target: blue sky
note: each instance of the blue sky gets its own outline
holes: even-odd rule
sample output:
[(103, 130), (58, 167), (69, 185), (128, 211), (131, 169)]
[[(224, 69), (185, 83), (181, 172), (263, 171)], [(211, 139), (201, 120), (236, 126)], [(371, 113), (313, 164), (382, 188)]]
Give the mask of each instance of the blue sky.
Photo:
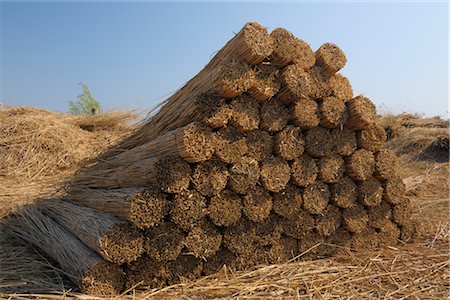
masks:
[(315, 50), (324, 42), (335, 42), (345, 51), (349, 62), (341, 72), (349, 78), (356, 94), (364, 94), (373, 100), (382, 112), (417, 112), (445, 116), (448, 110), (448, 3), (322, 3), (224, 3), (88, 2), (1, 2), (1, 62), (0, 102), (9, 105), (30, 105), (58, 111), (68, 111), (68, 100), (74, 100), (81, 91), (80, 82), (86, 83), (105, 109), (152, 108), (197, 73), (224, 44), (248, 21), (257, 21), (272, 30), (277, 27), (284, 27), (309, 43)]

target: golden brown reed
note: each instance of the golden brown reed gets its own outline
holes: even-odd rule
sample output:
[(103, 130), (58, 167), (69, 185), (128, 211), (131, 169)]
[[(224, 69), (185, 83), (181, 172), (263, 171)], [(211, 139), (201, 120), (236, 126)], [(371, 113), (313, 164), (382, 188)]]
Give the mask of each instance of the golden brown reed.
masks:
[(226, 189), (218, 194), (211, 197), (208, 206), (208, 214), (209, 218), (215, 225), (220, 226), (229, 226), (233, 225), (241, 218), (242, 212), (242, 202), (240, 197), (235, 193), (228, 189)]
[(346, 57), (342, 50), (336, 45), (331, 43), (324, 43), (315, 53), (317, 64), (323, 67), (330, 75), (335, 73), (344, 67), (347, 61)]
[(342, 178), (345, 171), (345, 165), (344, 161), (340, 155), (336, 154), (333, 154), (319, 158), (317, 163), (318, 169), (318, 179), (326, 183), (336, 183)]
[(342, 129), (337, 128), (332, 130), (331, 134), (333, 141), (333, 152), (339, 154), (343, 156), (348, 156), (352, 154), (357, 148), (357, 141), (355, 132), (352, 130), (344, 128)]
[(247, 149), (246, 156), (254, 159), (258, 161), (262, 161), (269, 158), (272, 154), (273, 150), (273, 144), (274, 144), (272, 136), (268, 132), (260, 130), (255, 130), (246, 134), (246, 141)]
[(377, 117), (375, 105), (366, 97), (362, 96), (357, 96), (346, 103), (349, 117), (346, 125), (352, 129), (357, 129), (362, 130), (368, 128), (376, 122)]
[(344, 102), (336, 97), (330, 96), (328, 97), (324, 97), (320, 103), (319, 108), (320, 121), (320, 125), (327, 128), (342, 128), (346, 122), (348, 117), (347, 110)]
[(114, 263), (120, 265), (124, 263), (136, 260), (144, 251), (143, 245), (144, 239), (142, 234), (128, 223), (106, 213), (94, 210), (90, 208), (66, 201), (60, 200), (48, 200), (39, 203), (39, 207), (43, 212), (69, 231), (91, 249), (98, 253), (106, 260)]
[(16, 213), (8, 222), (9, 231), (18, 238), (26, 242), (35, 246), (59, 264), (59, 265), (74, 283), (81, 287), (82, 292), (91, 295), (112, 295), (120, 293), (123, 287), (123, 272), (120, 267), (111, 263), (105, 261), (86, 246), (78, 239), (63, 227), (55, 222), (49, 217), (43, 214), (35, 206), (29, 206), (20, 210), (20, 213)]
[(383, 189), (382, 185), (380, 181), (374, 177), (373, 177), (361, 182), (358, 187), (358, 201), (362, 204), (367, 207), (372, 207), (381, 204), (382, 199), (383, 195)]
[(304, 187), (312, 184), (316, 181), (318, 174), (318, 169), (316, 161), (307, 154), (303, 154), (300, 158), (295, 159), (291, 165), (291, 171), (292, 169), (291, 177), (293, 182), (300, 187)]
[(353, 179), (358, 181), (362, 181), (366, 180), (370, 178), (374, 172), (375, 168), (375, 162), (374, 155), (370, 152), (364, 149), (361, 149), (356, 151), (350, 156), (346, 158), (346, 174)]
[(294, 64), (289, 66), (284, 69), (280, 77), (281, 81), (281, 85), (280, 92), (276, 95), (277, 99), (285, 103), (291, 103), (299, 99), (307, 99), (315, 95), (316, 91), (316, 85), (315, 80), (312, 75), (304, 70), (303, 66)]
[(380, 124), (376, 123), (367, 128), (356, 132), (358, 144), (358, 147), (373, 152), (379, 151), (384, 145), (386, 141), (387, 137), (385, 130)]
[(333, 235), (337, 229), (341, 226), (341, 213), (339, 208), (333, 204), (329, 204), (325, 210), (321, 214), (317, 216), (315, 226), (315, 230), (322, 236), (327, 237)]
[(222, 236), (218, 229), (215, 225), (207, 221), (205, 221), (190, 230), (186, 237), (184, 241), (188, 253), (200, 258), (204, 259), (210, 257), (214, 255), (219, 251), (222, 241)]
[(302, 129), (308, 129), (313, 128), (319, 125), (320, 121), (319, 112), (319, 108), (317, 103), (314, 99), (302, 98), (295, 101), (291, 107), (291, 120), (294, 125), (299, 127)]
[(228, 126), (220, 129), (215, 135), (214, 140), (216, 147), (215, 153), (216, 157), (225, 163), (235, 163), (239, 161), (248, 151), (248, 147), (246, 139), (244, 134), (232, 126)]
[[(186, 125), (197, 118), (198, 112), (194, 104), (197, 96), (214, 91), (219, 92), (219, 96), (228, 96), (230, 95), (220, 95), (220, 91), (234, 92), (233, 98), (244, 92), (253, 85), (254, 73), (250, 66), (245, 66), (246, 62), (250, 64), (256, 64), (262, 61), (273, 52), (273, 41), (266, 29), (257, 23), (247, 23), (213, 58), (202, 70), (162, 104), (158, 112), (142, 124), (134, 134), (104, 154), (104, 158), (112, 157), (118, 153), (146, 143), (166, 132)], [(245, 61), (240, 61), (236, 56), (244, 57)]]
[(246, 132), (257, 129), (259, 128), (260, 120), (259, 103), (255, 100), (249, 97), (250, 96), (243, 95), (232, 100), (230, 105), (231, 109), (231, 116), (230, 123), (236, 128), (241, 131)]
[(274, 48), (273, 52), (269, 58), (272, 63), (280, 66), (284, 66), (294, 62), (306, 70), (312, 67), (315, 63), (315, 58), (314, 53), (308, 44), (294, 36), (292, 33), (283, 28), (276, 28), (270, 34), (274, 41)]
[(384, 190), (383, 199), (392, 204), (395, 205), (402, 203), (405, 199), (405, 195), (406, 189), (405, 184), (402, 179), (398, 176), (396, 176), (384, 182)]
[(302, 132), (301, 132), (300, 128), (292, 126), (293, 125), (288, 125), (288, 126), (278, 133), (277, 133), (275, 137), (274, 148), (274, 153), (280, 156), (286, 160), (293, 160), (299, 157), (303, 154), (305, 141), (304, 141)]
[(222, 162), (218, 160), (214, 159), (209, 161), (203, 162), (195, 166), (193, 172), (192, 179), (192, 183), (195, 189), (200, 193), (205, 196), (212, 196), (217, 194), (221, 192), (226, 186), (229, 174), (226, 165)]
[(165, 217), (168, 213), (170, 203), (167, 198), (167, 196), (158, 189), (154, 187), (146, 188), (110, 189), (95, 189), (85, 188), (73, 189), (69, 191), (65, 198), (66, 199), (84, 206), (113, 215), (121, 219), (128, 221), (137, 227), (143, 229), (153, 227), (162, 223)]
[(341, 100), (345, 102), (346, 102), (353, 98), (353, 90), (349, 80), (344, 76), (340, 74), (336, 74), (331, 77), (329, 81), (329, 85), (331, 90), (331, 95), (332, 95)]
[(375, 171), (374, 175), (380, 180), (388, 180), (397, 176), (399, 172), (400, 166), (396, 155), (394, 151), (390, 149), (384, 148), (379, 151), (380, 152), (375, 153)]
[[(148, 256), (149, 257), (156, 262), (162, 262), (171, 261), (177, 259), (180, 255), (184, 246), (185, 235), (181, 229), (172, 222), (166, 222), (153, 228), (147, 232), (146, 237), (145, 246), (145, 250)], [(136, 262), (138, 262), (142, 259), (140, 259)]]
[(354, 233), (361, 233), (368, 228), (369, 217), (367, 212), (361, 204), (356, 204), (349, 208), (344, 209), (342, 215), (343, 222), (348, 230)]
[(280, 71), (277, 66), (270, 63), (262, 62), (254, 67), (255, 77), (253, 81), (253, 85), (249, 88), (248, 93), (253, 99), (260, 101), (265, 101), (272, 98), (279, 90), (281, 85), (279, 77), (280, 75)]
[(330, 192), (328, 186), (324, 183), (320, 181), (315, 181), (317, 182), (306, 187), (303, 192), (303, 204), (304, 208), (312, 214), (321, 214), (326, 208), (328, 204), (330, 196)]
[(260, 168), (258, 163), (255, 159), (246, 157), (242, 157), (239, 162), (233, 164), (229, 169), (229, 174), (228, 187), (235, 192), (239, 194), (246, 194), (255, 187), (260, 177)]
[(250, 220), (254, 222), (258, 222), (262, 221), (268, 217), (272, 209), (273, 203), (271, 194), (265, 190), (261, 187), (257, 186), (246, 194), (244, 198), (243, 205), (243, 214)]
[(289, 164), (281, 157), (274, 156), (263, 161), (260, 167), (260, 181), (263, 187), (267, 190), (271, 192), (279, 192), (284, 189), (286, 185), (290, 179), (291, 175), (291, 170)]
[(292, 184), (288, 184), (285, 189), (284, 189), (278, 193), (273, 194), (273, 211), (277, 214), (289, 220), (294, 219), (300, 211), (302, 206), (303, 200), (302, 194), (299, 188)]
[(198, 225), (206, 215), (207, 211), (207, 206), (206, 199), (201, 194), (194, 190), (186, 190), (179, 194), (176, 194), (172, 202), (172, 205), (170, 213), (170, 218), (172, 222), (173, 222), (182, 229), (186, 231), (190, 231), (194, 227)]
[(276, 132), (281, 130), (287, 125), (289, 118), (289, 111), (287, 107), (282, 103), (276, 99), (272, 99), (261, 104), (261, 118), (260, 129), (270, 132)]
[(305, 149), (307, 153), (313, 157), (320, 157), (330, 155), (332, 152), (334, 144), (331, 133), (328, 129), (321, 127), (317, 127), (310, 129), (306, 132), (305, 137)]
[(337, 183), (330, 185), (330, 199), (338, 206), (342, 208), (349, 208), (353, 207), (356, 203), (358, 195), (357, 185), (351, 178), (347, 176), (343, 176)]

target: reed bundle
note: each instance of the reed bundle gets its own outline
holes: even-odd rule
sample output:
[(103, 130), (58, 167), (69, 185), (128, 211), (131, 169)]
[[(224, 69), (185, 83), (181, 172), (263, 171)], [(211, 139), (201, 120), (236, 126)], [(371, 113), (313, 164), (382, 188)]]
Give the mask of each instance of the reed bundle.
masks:
[(193, 104), (197, 96), (207, 93), (214, 92), (220, 96), (228, 98), (238, 96), (249, 89), (253, 84), (255, 75), (250, 66), (261, 62), (273, 52), (274, 44), (272, 38), (264, 27), (257, 23), (247, 23), (213, 58), (202, 70), (173, 95), (166, 100), (158, 113), (152, 117), (130, 138), (119, 144), (111, 154), (130, 149), (150, 141), (165, 132), (187, 125), (197, 113)]
[(90, 249), (81, 241), (66, 229), (41, 212), (35, 206), (28, 206), (15, 215), (8, 223), (9, 229), (14, 235), (28, 243), (33, 245), (49, 257), (56, 261), (74, 283), (80, 286), (83, 293), (94, 295), (112, 295), (120, 293), (123, 287), (124, 281), (123, 271), (119, 266), (106, 261)]
[(87, 207), (65, 201), (53, 200), (41, 202), (40, 207), (45, 214), (49, 216), (59, 224), (63, 226), (90, 248), (99, 254), (106, 260), (120, 265), (121, 264), (136, 260), (144, 251), (143, 245), (144, 241), (143, 235), (137, 230), (132, 227), (126, 222), (106, 213), (97, 211)]
[(324, 44), (315, 52), (303, 41), (284, 29), (278, 28), (270, 34), (259, 24), (249, 23), (220, 50), (207, 66), (165, 102), (163, 106), (132, 135), (100, 157), (97, 163), (79, 173), (70, 187), (67, 199), (78, 204), (53, 201), (43, 205), (44, 210), (87, 245), (108, 260), (128, 266), (128, 287), (141, 281), (153, 288), (217, 271), (224, 263), (237, 270), (269, 263), (281, 263), (300, 256), (304, 259), (317, 259), (335, 254), (338, 248), (378, 248), (393, 245), (400, 239), (409, 240), (416, 231), (404, 185), (396, 169), (396, 155), (384, 148), (386, 134), (378, 122), (374, 104), (366, 97), (354, 96), (349, 80), (336, 72), (344, 67), (346, 60), (344, 53), (334, 44)]

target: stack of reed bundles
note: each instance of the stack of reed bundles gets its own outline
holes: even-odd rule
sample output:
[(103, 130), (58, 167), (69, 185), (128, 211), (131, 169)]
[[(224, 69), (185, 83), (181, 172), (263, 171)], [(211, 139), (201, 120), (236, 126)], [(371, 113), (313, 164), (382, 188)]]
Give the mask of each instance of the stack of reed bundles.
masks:
[[(354, 96), (349, 80), (339, 73), (346, 63), (346, 57), (338, 46), (327, 42), (314, 52), (309, 45), (285, 29), (277, 28), (270, 33), (258, 23), (249, 23), (216, 54), (206, 67), (164, 103), (159, 111), (142, 125), (134, 134), (100, 157), (96, 164), (79, 172), (70, 186), (66, 202), (54, 201), (40, 205), (44, 221), (49, 217), (80, 243), (84, 243), (98, 260), (126, 267), (126, 287), (132, 287), (141, 282), (146, 285), (157, 287), (218, 272), (225, 264), (230, 269), (241, 270), (262, 264), (283, 263), (293, 258), (314, 259), (333, 255), (340, 249), (375, 249), (410, 240), (417, 232), (395, 154), (385, 147), (386, 134), (378, 122), (374, 104), (366, 96)], [(68, 263), (60, 261), (56, 253), (47, 253), (64, 267)], [(27, 239), (34, 243), (31, 230)], [(77, 271), (77, 279), (85, 275)]]

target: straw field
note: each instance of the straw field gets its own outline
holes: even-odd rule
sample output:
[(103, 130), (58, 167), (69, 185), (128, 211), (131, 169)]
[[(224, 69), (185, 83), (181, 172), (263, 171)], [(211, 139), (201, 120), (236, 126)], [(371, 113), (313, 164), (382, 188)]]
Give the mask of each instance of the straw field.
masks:
[(0, 291), (4, 296), (19, 299), (31, 296), (44, 299), (65, 297), (88, 298), (103, 296), (153, 299), (164, 298), (397, 298), (440, 299), (448, 297), (448, 122), (439, 118), (425, 119), (410, 115), (378, 117), (371, 101), (363, 96), (354, 96), (348, 79), (337, 73), (346, 63), (345, 55), (335, 44), (324, 44), (314, 53), (307, 44), (280, 27), (269, 34), (260, 24), (248, 23), (193, 79), (167, 100), (156, 114), (138, 126), (129, 125), (134, 114), (118, 112), (91, 117), (75, 117), (29, 108), (7, 108), (0, 111), (2, 117), (0, 143), (0, 210), (2, 214), (0, 242)]

